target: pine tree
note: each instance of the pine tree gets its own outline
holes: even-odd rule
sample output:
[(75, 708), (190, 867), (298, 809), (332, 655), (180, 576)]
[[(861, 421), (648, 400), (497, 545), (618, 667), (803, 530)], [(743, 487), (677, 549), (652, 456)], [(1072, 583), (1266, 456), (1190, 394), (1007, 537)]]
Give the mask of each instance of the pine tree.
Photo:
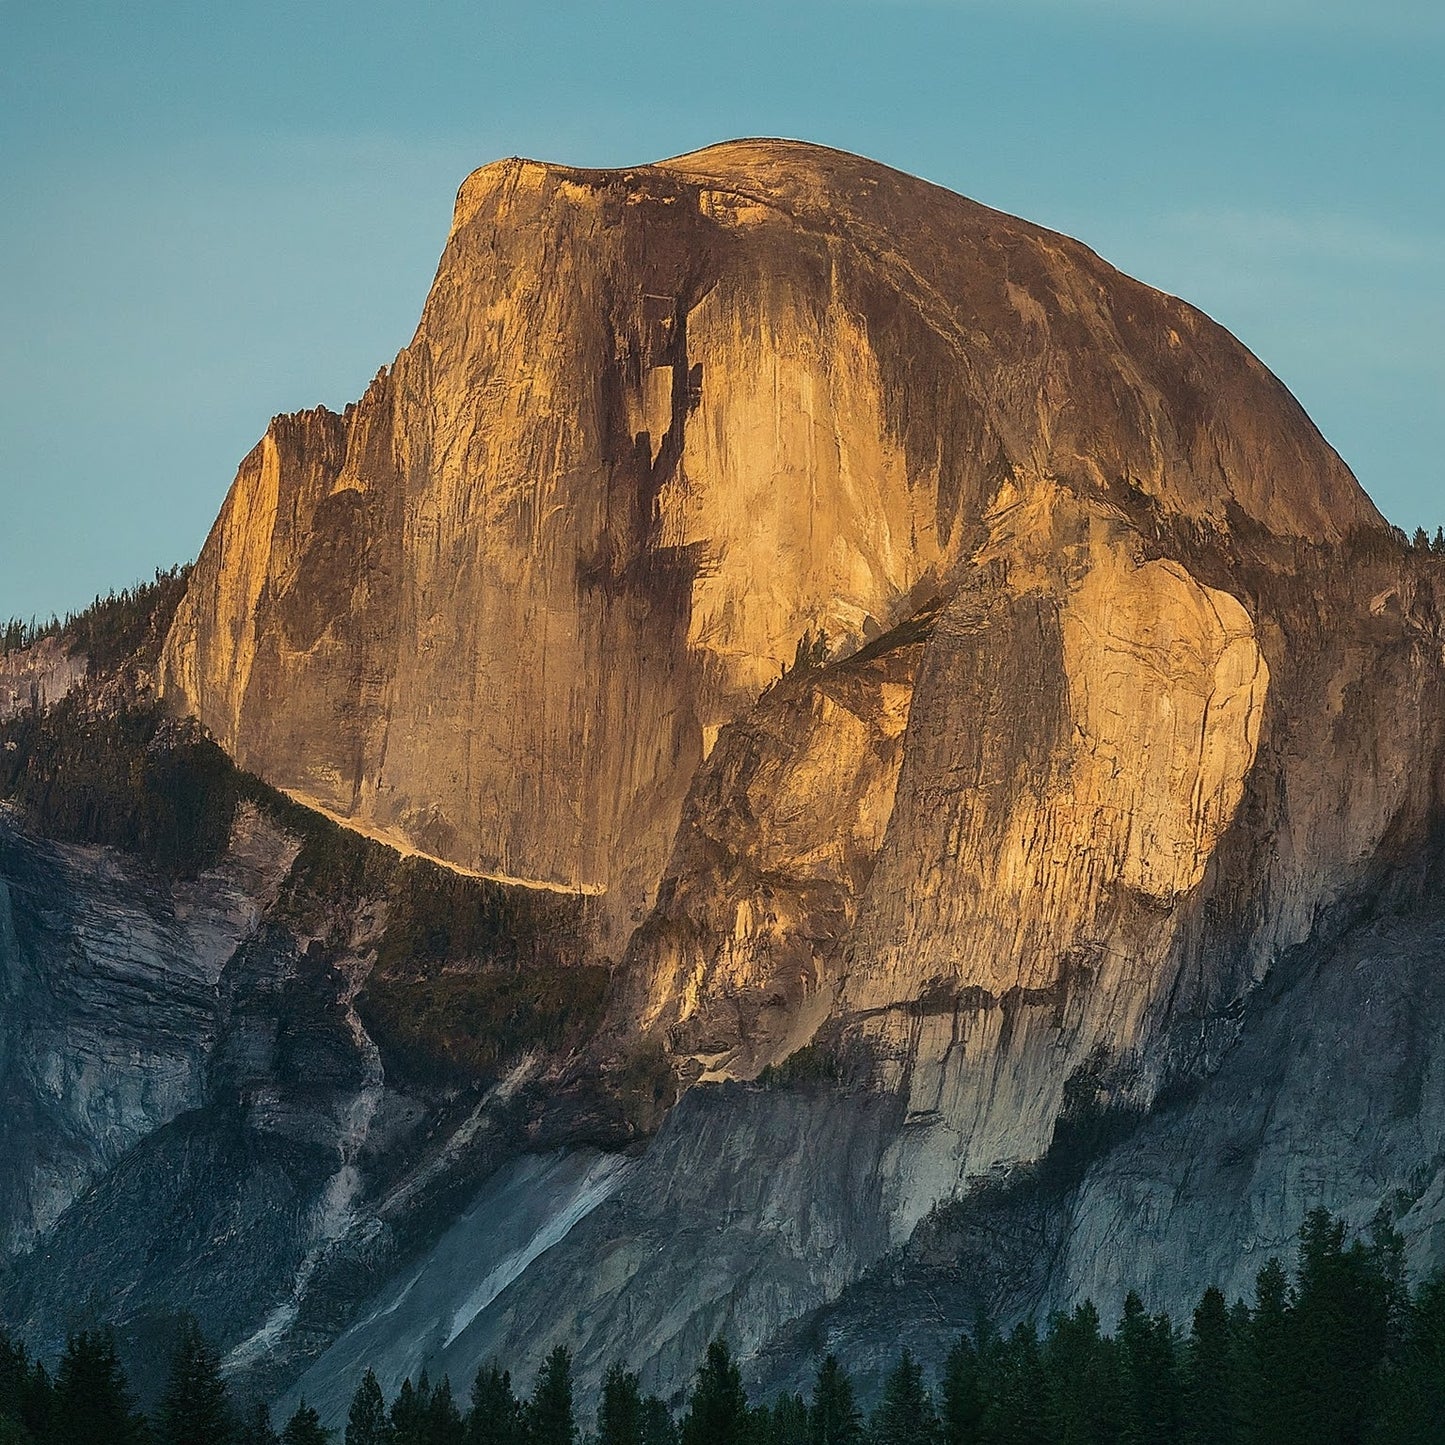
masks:
[(1236, 1445), (1240, 1435), (1234, 1391), (1234, 1361), (1236, 1357), (1228, 1311), (1221, 1291), (1212, 1286), (1206, 1290), (1194, 1314), (1193, 1330), (1188, 1343), (1185, 1394), (1185, 1440), (1192, 1445)]
[(984, 1439), (1014, 1445), (1051, 1445), (1045, 1413), (1046, 1384), (1037, 1334), (1031, 1322), (1017, 1325), (1007, 1341), (990, 1338), (980, 1342), (980, 1358), (985, 1381)]
[(426, 1381), (426, 1371), (422, 1370), (421, 1391), (420, 1395), (408, 1376), (402, 1382), (402, 1389), (398, 1390), (392, 1404), (392, 1438), (396, 1445), (422, 1445), (422, 1432), (426, 1422), (426, 1404), (431, 1397), (432, 1389)]
[(264, 1402), (257, 1402), (245, 1417), (237, 1435), (238, 1445), (280, 1445), (280, 1439), (273, 1427), (269, 1410)]
[(811, 1445), (810, 1423), (808, 1407), (801, 1395), (784, 1393), (775, 1399), (770, 1410), (764, 1409), (765, 1423), (761, 1436), (769, 1445)]
[(642, 1425), (642, 1399), (637, 1376), (614, 1363), (604, 1377), (597, 1421), (597, 1445), (640, 1445)]
[(1091, 1442), (1116, 1440), (1122, 1432), (1125, 1410), (1115, 1344), (1102, 1336), (1098, 1314), (1091, 1302), (1085, 1301), (1071, 1315), (1054, 1317), (1045, 1351), (1051, 1433), (1056, 1445), (1087, 1445)]
[(70, 1338), (57, 1371), (49, 1441), (54, 1445), (91, 1445), (100, 1440), (112, 1445), (130, 1445), (143, 1439), (144, 1421), (136, 1412), (110, 1333), (85, 1331)]
[(576, 1429), (573, 1413), (570, 1352), (560, 1344), (551, 1351), (538, 1375), (525, 1411), (526, 1432), (528, 1445), (574, 1445)]
[(317, 1411), (302, 1399), (285, 1427), (281, 1437), (282, 1445), (327, 1445), (332, 1435), (322, 1425)]
[(870, 1421), (870, 1438), (874, 1445), (936, 1445), (939, 1435), (939, 1426), (933, 1403), (923, 1384), (921, 1367), (905, 1348), (897, 1365), (887, 1378), (881, 1400)]
[(1360, 1440), (1375, 1402), (1389, 1344), (1392, 1288), (1383, 1271), (1395, 1269), (1392, 1261), (1383, 1265), (1375, 1250), (1357, 1241), (1345, 1249), (1345, 1224), (1321, 1208), (1311, 1212), (1301, 1229), (1297, 1291), (1291, 1318), (1303, 1425), (1296, 1437), (1302, 1444)]
[(681, 1428), (681, 1445), (744, 1445), (749, 1433), (749, 1410), (739, 1371), (724, 1341), (716, 1339), (709, 1345), (704, 1362), (699, 1368), (696, 1381)]
[(860, 1445), (863, 1436), (862, 1417), (856, 1403), (850, 1378), (834, 1354), (830, 1353), (823, 1360), (818, 1370), (809, 1411), (810, 1445)]
[(1408, 1310), (1402, 1347), (1382, 1382), (1378, 1414), (1370, 1437), (1371, 1445), (1438, 1445), (1445, 1414), (1445, 1272), (1437, 1272), (1417, 1293)]
[(169, 1380), (160, 1406), (157, 1431), (161, 1445), (230, 1445), (234, 1438), (234, 1422), (225, 1385), (220, 1375), (219, 1358), (206, 1341), (195, 1319), (188, 1316), (182, 1324), (172, 1362)]
[(1438, 526), (1431, 546), (1432, 554), (1439, 555), (1445, 554), (1445, 527)]
[(665, 1403), (655, 1395), (648, 1395), (642, 1403), (640, 1439), (643, 1445), (679, 1445), (679, 1431)]
[(941, 1432), (945, 1445), (974, 1445), (979, 1440), (983, 1417), (983, 1404), (978, 1355), (973, 1343), (966, 1335), (961, 1334), (947, 1356), (941, 1383)]
[(1129, 1291), (1115, 1335), (1124, 1394), (1121, 1439), (1143, 1445), (1166, 1445), (1178, 1438), (1180, 1411), (1179, 1387), (1172, 1326), (1167, 1315), (1149, 1316), (1137, 1292)]
[(1298, 1393), (1292, 1341), (1288, 1277), (1278, 1259), (1270, 1258), (1256, 1277), (1255, 1297), (1247, 1337), (1243, 1343), (1238, 1380), (1238, 1394), (1243, 1438), (1252, 1445), (1292, 1445)]
[(449, 1378), (444, 1375), (441, 1383), (432, 1391), (426, 1412), (425, 1433), (426, 1445), (464, 1445), (465, 1429), (461, 1415), (454, 1402)]
[(509, 1373), (502, 1370), (494, 1362), (479, 1369), (472, 1387), (465, 1437), (469, 1445), (520, 1445), (522, 1437), (521, 1407), (514, 1394)]
[(424, 1368), (415, 1387), (409, 1378), (404, 1380), (390, 1411), (390, 1421), (395, 1445), (428, 1445), (426, 1435), (430, 1409), (431, 1389), (427, 1372)]
[(350, 1407), (343, 1445), (391, 1445), (393, 1434), (387, 1414), (385, 1399), (373, 1370), (369, 1367), (354, 1394)]

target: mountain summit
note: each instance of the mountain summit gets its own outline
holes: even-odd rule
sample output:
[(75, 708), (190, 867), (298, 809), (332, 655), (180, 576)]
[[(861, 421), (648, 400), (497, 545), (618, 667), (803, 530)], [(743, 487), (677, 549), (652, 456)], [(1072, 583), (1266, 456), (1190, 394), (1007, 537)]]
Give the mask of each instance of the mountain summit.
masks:
[(825, 635), (830, 657), (852, 652), (960, 583), (1007, 495), (1131, 496), (1161, 518), (1330, 543), (1382, 521), (1291, 398), (1240, 345), (1194, 309), (1119, 275), (1081, 245), (860, 158), (796, 142), (744, 140), (635, 170), (587, 171), (514, 159), (479, 169), (461, 187), (450, 237), (415, 338), (354, 408), (279, 418), (244, 464), (201, 558), (165, 655), (165, 689), (241, 762), (304, 800), (402, 846), (487, 875), (605, 896), (614, 942), (654, 900), (689, 781), (716, 739), (792, 661), (804, 634)]
[[(1314, 1203), (1366, 1220), (1387, 1194), (1417, 1264), (1437, 1258), (1445, 1224), (1445, 1003), (1437, 976), (1445, 715), (1441, 559), (1403, 545), (1279, 381), (1199, 310), (1119, 274), (1081, 244), (859, 157), (791, 141), (746, 140), (623, 171), (502, 160), (469, 176), (416, 337), (352, 408), (277, 418), (239, 472), (170, 625), (156, 671), (167, 708), (196, 717), (235, 763), (344, 826), (328, 834), (272, 801), (237, 812), (225, 861), (170, 893), (170, 931), (105, 966), (172, 981), (206, 917), (206, 965), (167, 1101), (130, 1110), (125, 1155), (87, 1084), (57, 1104), (35, 1053), (27, 1110), (63, 1114), (77, 1155), (23, 1222), (51, 1265), (18, 1268), (27, 1321), (53, 1329), (60, 1289), (98, 1250), (143, 1249), (182, 1158), (193, 1218), (174, 1277), (277, 1225), (257, 1201), (285, 1192), (287, 1231), (264, 1267), (177, 1288), (244, 1368), (337, 1408), (368, 1363), (390, 1388), (425, 1364), (458, 1380), (495, 1355), (525, 1374), (557, 1343), (573, 1349), (584, 1391), (617, 1359), (669, 1394), (721, 1331), (757, 1378), (788, 1384), (835, 1339), (885, 1356), (907, 1324), (925, 1354), (983, 1304), (1001, 1321), (1152, 1282), (1167, 1307), (1231, 1276), (1248, 1245), (1280, 1246)], [(55, 898), (14, 936), (30, 994), (60, 1010), (34, 935), (90, 948), (83, 862), (23, 838), (7, 845)], [(120, 872), (109, 905), (130, 919), (149, 885)], [(157, 1306), (107, 1283), (122, 1315)], [(128, 1041), (85, 1077), (123, 1069)]]

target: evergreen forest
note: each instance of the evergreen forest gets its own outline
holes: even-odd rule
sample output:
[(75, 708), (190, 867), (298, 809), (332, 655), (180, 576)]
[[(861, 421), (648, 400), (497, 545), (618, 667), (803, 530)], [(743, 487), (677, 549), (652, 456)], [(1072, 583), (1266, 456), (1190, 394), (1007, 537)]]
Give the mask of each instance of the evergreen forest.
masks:
[(407, 1379), (389, 1401), (371, 1370), (359, 1381), (344, 1426), (329, 1430), (305, 1401), (275, 1426), (265, 1405), (233, 1399), (217, 1353), (192, 1320), (181, 1326), (163, 1395), (143, 1414), (131, 1396), (112, 1335), (102, 1330), (75, 1333), (51, 1368), (0, 1333), (0, 1445), (390, 1445), (1115, 1445), (1436, 1445), (1445, 1439), (1445, 1272), (1411, 1290), (1405, 1280), (1401, 1239), (1382, 1212), (1363, 1238), (1351, 1238), (1341, 1221), (1318, 1209), (1303, 1223), (1293, 1277), (1274, 1259), (1259, 1272), (1252, 1300), (1229, 1303), (1218, 1288), (1206, 1289), (1187, 1325), (1177, 1325), (1130, 1293), (1111, 1335), (1091, 1303), (1051, 1317), (1043, 1331), (1026, 1322), (1003, 1334), (983, 1320), (956, 1341), (936, 1379), (930, 1379), (904, 1343), (871, 1409), (865, 1412), (846, 1363), (831, 1354), (821, 1361), (808, 1393), (750, 1400), (726, 1341), (712, 1342), (679, 1409), (643, 1391), (637, 1376), (616, 1363), (606, 1373), (595, 1412), (583, 1419), (575, 1405), (571, 1357), (563, 1346), (552, 1351), (523, 1395), (499, 1363), (482, 1367), (462, 1400), (447, 1380)]

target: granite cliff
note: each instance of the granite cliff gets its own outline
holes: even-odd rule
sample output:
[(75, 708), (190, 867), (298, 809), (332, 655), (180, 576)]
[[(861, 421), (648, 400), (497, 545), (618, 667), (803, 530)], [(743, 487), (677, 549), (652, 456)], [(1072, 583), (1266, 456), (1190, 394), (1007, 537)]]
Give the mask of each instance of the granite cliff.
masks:
[[(424, 969), (332, 909), (321, 947), (372, 1101), (347, 1113), (346, 1209), (272, 1302), (216, 1312), (241, 1367), (257, 1367), (335, 1408), (355, 1367), (469, 1369), (497, 1352), (525, 1371), (556, 1341), (575, 1348), (584, 1389), (620, 1354), (664, 1393), (678, 1388), (710, 1333), (727, 1330), (762, 1379), (788, 1381), (826, 1337), (888, 1341), (924, 1281), (950, 1329), (981, 1299), (1004, 1317), (1116, 1288), (1129, 1259), (1146, 1258), (1170, 1308), (1195, 1288), (1191, 1262), (1279, 1236), (1312, 1203), (1363, 1213), (1394, 1195), (1417, 1263), (1440, 1258), (1439, 1012), (1433, 978), (1445, 747), (1441, 563), (1404, 546), (1285, 389), (1237, 341), (1191, 306), (1120, 275), (1081, 244), (873, 163), (798, 142), (744, 141), (624, 172), (502, 161), (468, 178), (416, 337), (354, 407), (278, 418), (242, 466), (170, 625), (157, 671), (166, 706), (195, 716), (237, 764), (350, 829), (489, 889), (545, 943), (512, 963), (609, 971), (605, 1011), (586, 1038), (489, 1059), (486, 1083), (419, 1091), (396, 1039), (470, 1059), (455, 980), (485, 975), (460, 954)], [(1373, 1021), (1419, 1006), (1409, 1060), (1364, 1077), (1342, 1138), (1325, 1134), (1311, 1100), (1331, 1083), (1307, 1037), (1347, 1051), (1364, 976)], [(428, 1178), (458, 1180), (408, 1233), (406, 1187), (420, 1146), (384, 1126), (392, 1087), (450, 1140)], [(261, 898), (264, 919), (305, 957), (309, 934)], [(84, 1214), (45, 1227), (83, 1248)], [(391, 1049), (362, 1046), (371, 1019), (391, 1029)], [(382, 1226), (409, 1243), (373, 1250)], [(1378, 1049), (1406, 1048), (1382, 1021)]]

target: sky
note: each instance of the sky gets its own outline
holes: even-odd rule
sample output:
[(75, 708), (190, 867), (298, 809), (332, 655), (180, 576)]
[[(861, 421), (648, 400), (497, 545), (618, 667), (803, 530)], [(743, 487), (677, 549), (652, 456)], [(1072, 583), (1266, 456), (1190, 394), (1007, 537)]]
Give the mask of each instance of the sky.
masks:
[(351, 401), (411, 337), (445, 237), (456, 187), (471, 169), (508, 154), (589, 166), (633, 165), (737, 136), (783, 134), (860, 152), (1081, 239), (1122, 270), (1197, 304), (1237, 334), (1295, 393), (1389, 518), (1408, 529), (1445, 523), (1445, 468), (1436, 434), (1445, 410), (1445, 4), (1422, 0), (684, 0), (379, 3), (375, 0), (0, 1), (0, 618), (63, 612), (197, 553), (238, 465), (275, 413)]

